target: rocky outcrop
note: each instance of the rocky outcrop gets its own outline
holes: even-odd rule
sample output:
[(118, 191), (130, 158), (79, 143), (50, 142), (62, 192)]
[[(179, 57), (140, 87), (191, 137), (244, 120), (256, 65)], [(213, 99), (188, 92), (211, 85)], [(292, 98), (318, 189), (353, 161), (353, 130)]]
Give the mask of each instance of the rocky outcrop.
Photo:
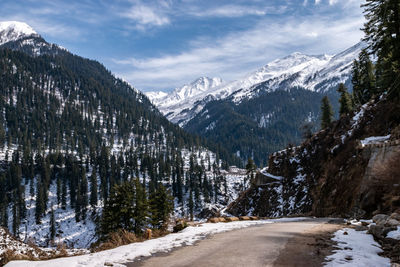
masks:
[[(275, 184), (260, 186), (254, 185), (229, 206), (227, 211), (235, 215), (254, 214), (261, 216), (296, 214), (309, 212), (317, 216), (339, 216), (360, 218), (370, 216), (379, 212), (390, 213), (400, 209), (400, 150), (400, 101), (391, 101), (382, 97), (379, 101), (366, 104), (352, 114), (332, 123), (331, 127), (318, 132), (298, 147), (289, 147), (285, 150), (273, 154), (270, 158), (268, 168), (268, 173), (282, 178), (279, 184)], [(385, 140), (371, 145), (361, 146), (360, 141), (373, 136), (388, 138), (376, 138), (376, 140)], [(398, 175), (392, 174), (398, 170)]]

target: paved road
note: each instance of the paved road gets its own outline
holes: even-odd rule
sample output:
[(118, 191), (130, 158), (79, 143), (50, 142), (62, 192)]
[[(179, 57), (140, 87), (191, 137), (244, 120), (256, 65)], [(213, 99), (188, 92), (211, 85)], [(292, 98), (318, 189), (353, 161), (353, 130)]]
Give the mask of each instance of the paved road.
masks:
[(156, 267), (161, 266), (166, 267), (170, 266), (176, 267), (191, 266), (189, 267), (230, 266), (244, 266), (248, 267), (265, 266), (273, 266), (274, 262), (285, 247), (289, 239), (305, 232), (310, 232), (311, 229), (327, 222), (326, 219), (315, 219), (299, 222), (287, 222), (268, 224), (217, 234), (207, 239), (202, 240), (193, 246), (188, 246), (174, 250), (170, 253), (151, 257), (135, 263), (128, 264), (129, 267)]

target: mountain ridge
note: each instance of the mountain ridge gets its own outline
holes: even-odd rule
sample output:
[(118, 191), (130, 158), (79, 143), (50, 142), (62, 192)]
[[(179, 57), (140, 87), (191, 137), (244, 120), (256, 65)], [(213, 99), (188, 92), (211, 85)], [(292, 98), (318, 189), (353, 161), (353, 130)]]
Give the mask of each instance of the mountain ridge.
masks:
[[(264, 90), (272, 91), (281, 89), (280, 84), (292, 79), (292, 81), (284, 87), (301, 87), (308, 90), (320, 92), (325, 92), (339, 83), (348, 81), (351, 74), (351, 66), (354, 59), (356, 59), (361, 49), (366, 46), (361, 42), (335, 55), (306, 55), (300, 52), (296, 52), (284, 57), (272, 61), (257, 70), (246, 75), (242, 78), (234, 81), (225, 83), (196, 95), (174, 102), (170, 102), (167, 95), (160, 103), (160, 100), (153, 102), (160, 110), (171, 122), (176, 123), (183, 127), (200, 112), (206, 103), (213, 100), (220, 100), (230, 98), (235, 103), (239, 103), (244, 99), (249, 99), (253, 97), (255, 93), (254, 88), (265, 82), (267, 86)], [(148, 97), (152, 98), (152, 93), (147, 93)]]

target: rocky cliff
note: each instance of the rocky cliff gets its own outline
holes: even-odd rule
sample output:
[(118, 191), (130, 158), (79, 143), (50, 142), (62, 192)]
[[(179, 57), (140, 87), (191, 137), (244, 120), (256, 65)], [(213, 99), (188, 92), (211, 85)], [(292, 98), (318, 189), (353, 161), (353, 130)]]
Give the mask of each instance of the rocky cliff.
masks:
[(262, 171), (282, 178), (279, 182), (265, 185), (254, 185), (246, 191), (234, 202), (228, 207), (227, 211), (235, 215), (279, 216), (284, 215), (307, 213), (319, 216), (333, 216), (358, 217), (369, 216), (374, 213), (394, 211), (400, 207), (400, 170), (400, 125), (400, 102), (392, 100), (387, 100), (384, 96), (379, 99), (369, 102), (348, 116), (343, 116), (329, 127), (317, 133), (297, 147), (289, 147), (285, 150), (274, 153), (270, 158), (268, 168)]

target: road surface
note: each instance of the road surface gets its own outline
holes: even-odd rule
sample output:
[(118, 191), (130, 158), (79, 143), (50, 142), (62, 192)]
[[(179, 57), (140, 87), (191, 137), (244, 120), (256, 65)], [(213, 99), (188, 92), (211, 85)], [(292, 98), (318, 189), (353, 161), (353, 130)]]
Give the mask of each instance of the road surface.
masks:
[[(235, 266), (244, 266), (248, 267), (265, 266), (318, 266), (320, 262), (312, 257), (312, 251), (306, 251), (316, 245), (307, 239), (314, 234), (320, 234), (321, 232), (330, 233), (336, 230), (340, 226), (336, 225), (328, 224), (328, 219), (311, 219), (306, 221), (294, 222), (281, 222), (251, 227), (218, 234), (203, 240), (192, 246), (188, 246), (173, 250), (172, 252), (160, 254), (127, 264), (128, 267), (169, 267), (184, 267)], [(286, 251), (290, 251), (290, 255), (294, 255), (288, 257)], [(320, 254), (319, 249), (317, 254)]]

